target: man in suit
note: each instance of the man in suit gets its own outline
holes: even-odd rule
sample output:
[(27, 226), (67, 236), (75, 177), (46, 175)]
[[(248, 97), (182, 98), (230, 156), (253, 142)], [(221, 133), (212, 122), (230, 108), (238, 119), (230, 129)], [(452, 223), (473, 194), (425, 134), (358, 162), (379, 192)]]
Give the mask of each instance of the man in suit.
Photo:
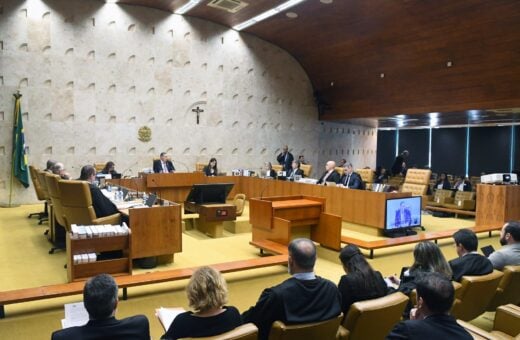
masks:
[(288, 269), (292, 277), (278, 285), (264, 290), (255, 306), (242, 314), (243, 323), (253, 322), (259, 329), (258, 339), (263, 340), (267, 339), (273, 322), (278, 320), (288, 324), (300, 324), (327, 320), (337, 317), (341, 312), (341, 296), (335, 284), (314, 274), (314, 267), (316, 260), (316, 249), (312, 240), (300, 238), (294, 240), (289, 244)]
[(294, 181), (296, 175), (298, 175), (302, 177), (304, 176), (303, 170), (300, 169), (300, 162), (295, 160), (295, 161), (292, 162), (292, 166), (291, 170), (287, 173), (287, 179)]
[(52, 336), (52, 340), (71, 339), (79, 339), (83, 340), (94, 339), (121, 339), (150, 340), (149, 322), (147, 318), (143, 315), (134, 316), (119, 320), (115, 319), (115, 315), (118, 302), (118, 288), (116, 283), (110, 275), (106, 274), (101, 274), (88, 280), (85, 284), (83, 292), (84, 305), (89, 315), (89, 321), (83, 326), (71, 327), (53, 332)]
[(503, 247), (489, 255), (489, 259), (493, 265), (494, 269), (501, 270), (505, 267), (503, 266), (512, 265), (520, 265), (520, 222), (516, 221), (509, 221), (502, 227), (500, 238), (500, 242)]
[(341, 177), (340, 182), (345, 188), (356, 189), (364, 189), (363, 180), (362, 182), (361, 176), (357, 173), (353, 171), (353, 167), (351, 163), (347, 163), (345, 166), (345, 171), (343, 176)]
[(154, 161), (153, 166), (154, 173), (172, 173), (176, 170), (175, 169), (172, 162), (171, 161), (167, 159), (167, 156), (165, 152), (161, 152), (160, 157), (160, 159)]
[(404, 175), (405, 173), (406, 168), (406, 164), (405, 162), (409, 155), (409, 154), (408, 150), (404, 150), (401, 154), (396, 157), (391, 169), (392, 175), (394, 176), (401, 175), (399, 174)]
[(417, 306), (410, 313), (410, 320), (402, 321), (396, 325), (388, 335), (386, 339), (409, 339), (413, 340), (434, 339), (472, 339), (472, 336), (461, 326), (456, 321), (449, 313), (454, 299), (454, 289), (452, 283), (440, 273), (433, 272), (426, 274), (417, 280)]
[(450, 261), (449, 261), (453, 274), (453, 280), (460, 281), (462, 277), (466, 275), (471, 276), (485, 275), (491, 273), (493, 270), (493, 266), (489, 259), (482, 255), (477, 253), (478, 239), (475, 233), (468, 229), (461, 229), (453, 234), (457, 253), (459, 257)]
[(288, 147), (286, 144), (283, 148), (281, 153), (277, 156), (277, 160), (279, 164), (283, 166), (284, 171), (290, 171), (292, 167), (291, 165), (294, 159), (293, 155), (288, 151)]
[(119, 213), (119, 211), (113, 202), (103, 194), (99, 188), (93, 183), (96, 178), (96, 171), (94, 167), (90, 165), (86, 165), (82, 167), (79, 180), (83, 180), (89, 182), (89, 186), (92, 199), (92, 204), (97, 218), (109, 216), (114, 214)]
[(328, 161), (325, 167), (325, 171), (317, 182), (317, 184), (324, 184), (327, 182), (332, 182), (339, 183), (341, 178), (338, 172), (335, 171), (336, 163), (333, 161)]
[(395, 220), (395, 227), (407, 226), (411, 225), (411, 213), (408, 207), (406, 207), (405, 202), (400, 202), (400, 207), (397, 211), (396, 209)]

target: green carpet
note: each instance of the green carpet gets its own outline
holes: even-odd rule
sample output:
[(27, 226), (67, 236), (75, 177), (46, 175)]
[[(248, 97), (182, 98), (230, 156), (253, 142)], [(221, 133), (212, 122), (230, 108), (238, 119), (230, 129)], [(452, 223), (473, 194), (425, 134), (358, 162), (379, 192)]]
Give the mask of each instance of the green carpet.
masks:
[[(1, 274), (0, 291), (68, 282), (66, 272), (63, 266), (66, 261), (65, 252), (59, 251), (52, 255), (47, 254), (51, 246), (43, 234), (47, 226), (37, 224), (37, 218), (28, 219), (27, 214), (41, 210), (42, 205), (29, 205), (16, 208), (0, 208), (0, 267)], [(0, 320), (0, 339), (48, 339), (53, 331), (61, 327), (60, 321), (63, 317), (63, 304), (80, 301), (81, 295), (5, 306), (7, 318)], [(225, 237), (218, 239), (211, 239), (194, 230), (183, 234), (183, 252), (175, 255), (174, 263), (167, 266), (161, 266), (153, 270), (164, 270), (202, 265), (258, 257), (258, 250), (248, 244), (251, 238), (250, 233), (236, 235), (225, 232)], [(145, 314), (150, 321), (152, 338), (158, 339), (163, 332), (161, 327), (154, 315), (155, 308), (162, 306), (181, 306), (188, 309), (184, 288), (187, 280), (158, 284), (128, 289), (129, 297), (128, 301), (120, 301), (117, 313), (119, 318), (137, 314)], [(254, 304), (263, 289), (278, 283), (289, 277), (285, 266), (275, 267), (225, 274), (229, 289), (229, 304), (234, 305), (242, 311)], [(369, 261), (375, 269), (380, 270), (384, 276), (400, 272), (401, 266), (411, 265), (414, 244), (375, 251), (375, 258)], [(316, 273), (337, 283), (343, 272), (337, 252), (318, 247), (319, 258), (316, 267)], [(441, 219), (428, 215), (423, 215), (423, 225), (430, 231), (445, 229), (453, 229), (474, 225), (473, 220), (446, 218)], [(343, 234), (363, 238), (368, 240), (378, 238), (369, 228), (363, 233), (364, 228), (343, 223)], [(439, 242), (445, 257), (449, 259), (456, 257), (454, 245), (450, 238)], [(493, 313), (486, 313), (472, 323), (489, 330), (492, 324)], [(491, 244), (495, 247), (499, 247), (497, 232), (491, 239), (485, 234), (480, 234), (480, 246)], [(145, 272), (140, 269), (135, 269), (134, 273)]]

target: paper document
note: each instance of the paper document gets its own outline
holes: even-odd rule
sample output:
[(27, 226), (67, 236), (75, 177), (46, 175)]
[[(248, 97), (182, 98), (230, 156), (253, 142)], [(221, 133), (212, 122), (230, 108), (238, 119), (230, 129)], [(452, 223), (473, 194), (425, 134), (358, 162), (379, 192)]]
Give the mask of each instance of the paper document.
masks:
[(86, 324), (89, 320), (89, 316), (87, 311), (84, 306), (83, 302), (78, 302), (76, 303), (64, 304), (65, 314), (65, 319), (62, 319), (62, 328), (67, 328), (75, 326), (81, 326)]
[(165, 331), (167, 331), (175, 318), (178, 315), (187, 311), (183, 308), (181, 307), (171, 308), (167, 308), (161, 307), (157, 309), (156, 310), (156, 315), (161, 323)]

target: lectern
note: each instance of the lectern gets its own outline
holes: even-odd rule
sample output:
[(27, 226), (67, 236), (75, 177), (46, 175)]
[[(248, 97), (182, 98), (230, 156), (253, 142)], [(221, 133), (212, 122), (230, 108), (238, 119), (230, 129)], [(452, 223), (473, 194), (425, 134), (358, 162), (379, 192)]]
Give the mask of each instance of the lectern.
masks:
[(301, 196), (279, 196), (260, 198), (252, 198), (249, 200), (250, 208), (250, 222), (252, 226), (252, 234), (253, 242), (265, 239), (280, 243), (286, 245), (290, 242), (293, 228), (301, 226), (310, 226), (310, 239), (321, 244), (322, 246), (336, 250), (340, 250), (341, 228), (341, 216), (325, 213), (325, 198), (306, 196)]

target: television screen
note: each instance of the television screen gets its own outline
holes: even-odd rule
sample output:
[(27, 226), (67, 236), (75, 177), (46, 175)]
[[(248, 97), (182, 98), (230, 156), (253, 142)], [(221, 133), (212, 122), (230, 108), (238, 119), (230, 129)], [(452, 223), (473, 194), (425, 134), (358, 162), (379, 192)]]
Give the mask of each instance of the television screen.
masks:
[(227, 197), (232, 189), (234, 185), (233, 183), (216, 183), (212, 184), (194, 184), (191, 189), (186, 201), (191, 202), (198, 204), (219, 203), (225, 203)]
[(391, 199), (387, 199), (386, 203), (385, 228), (386, 230), (390, 230), (403, 228), (416, 227), (421, 225), (421, 199), (420, 195), (415, 197), (408, 197)]

